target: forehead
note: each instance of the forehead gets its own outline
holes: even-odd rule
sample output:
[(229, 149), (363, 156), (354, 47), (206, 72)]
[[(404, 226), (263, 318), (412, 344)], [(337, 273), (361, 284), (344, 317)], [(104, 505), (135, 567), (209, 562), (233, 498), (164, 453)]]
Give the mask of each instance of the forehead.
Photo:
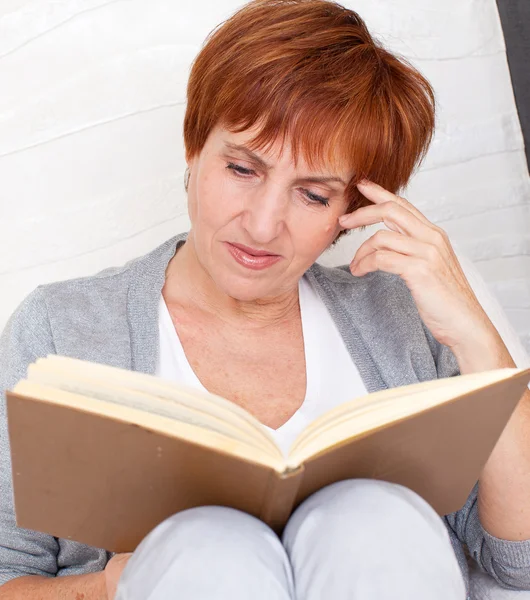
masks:
[(265, 145), (257, 145), (255, 140), (262, 130), (257, 125), (239, 132), (230, 130), (221, 125), (216, 125), (210, 135), (216, 146), (221, 150), (234, 146), (242, 146), (256, 154), (271, 165), (283, 164), (301, 171), (322, 174), (334, 174), (348, 180), (353, 176), (352, 168), (337, 159), (333, 160), (323, 156), (307, 156), (301, 148), (299, 152), (294, 152), (292, 141), (288, 136), (284, 140), (279, 137)]

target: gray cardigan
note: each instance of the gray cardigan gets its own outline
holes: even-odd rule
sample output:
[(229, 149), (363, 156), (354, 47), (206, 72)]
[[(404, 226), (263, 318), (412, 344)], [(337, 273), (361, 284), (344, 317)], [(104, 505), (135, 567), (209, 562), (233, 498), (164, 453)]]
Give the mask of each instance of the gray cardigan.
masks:
[[(7, 323), (0, 340), (0, 584), (22, 575), (62, 576), (103, 570), (110, 555), (106, 551), (16, 527), (14, 517), (9, 448), (7, 435), (4, 392), (25, 376), (28, 364), (38, 357), (56, 353), (148, 373), (155, 373), (158, 347), (158, 305), (167, 265), (187, 234), (182, 234), (167, 241), (151, 252), (120, 267), (107, 269), (93, 276), (39, 286), (21, 304)], [(327, 268), (314, 264), (307, 274), (332, 316), (369, 392), (459, 374), (455, 358), (447, 348), (437, 343), (423, 324), (408, 290), (400, 278), (378, 272), (354, 279), (346, 267)], [(478, 518), (476, 485), (465, 506), (456, 513), (444, 517), (458, 559), (467, 582), (468, 574), (462, 543), (467, 544), (471, 556), (503, 586), (530, 590), (530, 541), (516, 542), (496, 539), (483, 529)], [(474, 443), (471, 431), (469, 443)]]

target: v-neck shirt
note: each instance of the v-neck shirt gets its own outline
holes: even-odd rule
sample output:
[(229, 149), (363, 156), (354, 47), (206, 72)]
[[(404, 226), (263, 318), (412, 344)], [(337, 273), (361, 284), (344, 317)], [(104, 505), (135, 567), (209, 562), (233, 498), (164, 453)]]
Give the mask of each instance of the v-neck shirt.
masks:
[[(305, 275), (299, 282), (299, 298), (306, 368), (306, 392), (303, 402), (293, 415), (276, 430), (263, 425), (270, 432), (285, 455), (295, 439), (309, 423), (328, 410), (342, 403), (366, 394), (367, 390), (338, 330), (328, 310)], [(187, 358), (163, 297), (160, 295), (158, 324), (159, 328), (159, 349), (156, 373), (159, 377), (180, 383), (202, 391), (206, 390), (193, 370)]]

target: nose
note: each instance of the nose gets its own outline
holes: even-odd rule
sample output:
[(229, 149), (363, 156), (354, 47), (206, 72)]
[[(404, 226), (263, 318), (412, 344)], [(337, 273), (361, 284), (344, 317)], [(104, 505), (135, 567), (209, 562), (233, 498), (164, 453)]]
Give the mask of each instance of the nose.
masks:
[(255, 242), (262, 245), (266, 245), (275, 239), (280, 235), (285, 224), (287, 205), (288, 199), (286, 193), (277, 186), (270, 185), (258, 190), (248, 198), (246, 204), (243, 214), (242, 223), (250, 238)]

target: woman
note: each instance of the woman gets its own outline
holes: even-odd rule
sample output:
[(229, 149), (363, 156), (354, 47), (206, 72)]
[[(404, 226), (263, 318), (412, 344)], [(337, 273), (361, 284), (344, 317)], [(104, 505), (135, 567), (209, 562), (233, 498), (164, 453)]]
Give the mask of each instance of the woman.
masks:
[[(434, 127), (433, 93), (427, 81), (410, 66), (376, 45), (358, 14), (323, 0), (260, 0), (246, 5), (213, 34), (195, 61), (189, 82), (185, 126), (190, 232), (171, 239), (146, 256), (96, 276), (39, 287), (22, 304), (6, 326), (0, 345), (1, 389), (11, 388), (34, 358), (55, 352), (161, 375), (208, 389), (248, 409), (286, 446), (307, 422), (332, 405), (369, 391), (435, 378), (514, 365), (504, 343), (474, 296), (445, 235), (396, 192), (405, 185), (428, 146)], [(2, 505), (0, 538), (1, 598), (179, 598), (295, 598), (381, 598), (465, 599), (467, 570), (462, 546), (505, 587), (530, 588), (530, 398), (527, 393), (497, 446), (464, 508), (443, 520), (420, 498), (402, 486), (367, 480), (341, 482), (317, 492), (295, 511), (281, 540), (259, 520), (224, 507), (199, 507), (177, 514), (157, 527), (132, 555), (109, 556), (108, 552), (15, 527), (11, 493), (9, 454), (2, 424)], [(326, 269), (313, 263), (345, 231), (380, 222), (388, 226), (361, 245), (348, 269)]]

